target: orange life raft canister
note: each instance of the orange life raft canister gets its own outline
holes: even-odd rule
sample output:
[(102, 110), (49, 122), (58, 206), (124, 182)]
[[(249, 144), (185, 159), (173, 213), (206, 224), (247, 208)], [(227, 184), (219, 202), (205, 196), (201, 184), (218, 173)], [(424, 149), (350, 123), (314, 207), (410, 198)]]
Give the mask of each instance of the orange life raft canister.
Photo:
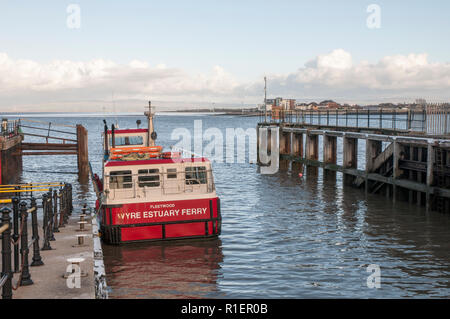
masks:
[(123, 147), (111, 148), (110, 151), (111, 155), (110, 159), (120, 159), (124, 157), (125, 156), (133, 154), (142, 155), (146, 155), (150, 157), (151, 158), (155, 158), (161, 156), (162, 146), (151, 146), (149, 147)]
[(181, 152), (164, 152), (163, 154), (162, 152), (162, 156), (164, 159), (181, 158)]

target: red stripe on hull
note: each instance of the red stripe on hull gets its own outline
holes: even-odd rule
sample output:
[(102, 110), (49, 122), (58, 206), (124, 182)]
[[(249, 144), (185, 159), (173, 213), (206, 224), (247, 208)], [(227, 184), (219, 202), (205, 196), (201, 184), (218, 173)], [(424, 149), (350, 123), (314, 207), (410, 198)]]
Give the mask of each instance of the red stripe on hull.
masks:
[(174, 238), (185, 237), (198, 236), (205, 235), (205, 223), (203, 222), (198, 222), (196, 223), (180, 224), (176, 224), (166, 225), (166, 230), (165, 230), (167, 239), (168, 238)]
[(162, 238), (162, 226), (143, 226), (139, 227), (121, 228), (121, 237), (122, 241), (146, 240), (151, 239), (157, 239)]
[(120, 243), (130, 241), (160, 240), (169, 239), (216, 236), (220, 234), (220, 228), (221, 220), (219, 198), (159, 202), (124, 204), (120, 207), (107, 208), (102, 211), (101, 224), (105, 234), (104, 238), (106, 242), (115, 243)]

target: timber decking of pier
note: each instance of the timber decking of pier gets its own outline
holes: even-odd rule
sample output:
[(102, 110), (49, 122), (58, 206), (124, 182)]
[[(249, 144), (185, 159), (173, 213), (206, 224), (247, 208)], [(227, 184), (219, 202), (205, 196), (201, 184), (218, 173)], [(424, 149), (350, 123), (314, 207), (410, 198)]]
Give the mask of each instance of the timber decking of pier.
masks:
[[(322, 168), (326, 171), (333, 171), (342, 173), (344, 178), (344, 184), (364, 189), (366, 194), (371, 193), (381, 194), (393, 200), (403, 200), (425, 206), (427, 210), (434, 210), (442, 212), (450, 212), (450, 136), (443, 131), (433, 130), (431, 134), (409, 130), (374, 127), (359, 127), (286, 122), (279, 123), (265, 122), (258, 124), (258, 148), (266, 144), (268, 152), (277, 147), (280, 155), (280, 169), (286, 169), (292, 162), (292, 169), (302, 169), (303, 165)], [(358, 169), (358, 140), (365, 140), (365, 169)], [(342, 138), (342, 164), (337, 163), (337, 138)], [(319, 140), (318, 136), (322, 136), (323, 159), (319, 160)], [(273, 146), (271, 135), (274, 131), (278, 136), (277, 143)], [(267, 134), (259, 134), (263, 129), (267, 130)], [(258, 157), (258, 164), (269, 164), (263, 163)], [(261, 143), (262, 138), (267, 140)]]

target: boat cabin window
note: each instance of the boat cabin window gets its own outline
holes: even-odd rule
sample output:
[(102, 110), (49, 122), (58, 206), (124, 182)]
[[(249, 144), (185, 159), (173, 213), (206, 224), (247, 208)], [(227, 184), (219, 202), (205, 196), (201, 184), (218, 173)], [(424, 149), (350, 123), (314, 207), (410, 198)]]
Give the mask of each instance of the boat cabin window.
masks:
[(185, 180), (187, 185), (196, 184), (206, 184), (206, 178), (207, 180), (206, 173), (206, 167), (202, 166), (197, 166), (199, 167), (186, 167), (185, 172)]
[[(115, 139), (115, 146), (134, 145), (143, 145), (143, 137), (141, 136), (117, 136), (116, 134)], [(112, 138), (110, 135), (109, 140), (109, 145), (112, 145)]]
[(138, 170), (138, 183), (139, 187), (159, 187), (160, 185), (160, 180), (159, 169), (140, 169), (142, 170)]
[(132, 178), (132, 174), (130, 170), (125, 170), (127, 171), (114, 171), (110, 172), (110, 184), (109, 182), (110, 189), (118, 189), (131, 188), (133, 187)]
[(168, 168), (167, 171), (167, 178), (170, 179), (176, 179), (177, 177), (177, 173), (176, 168)]

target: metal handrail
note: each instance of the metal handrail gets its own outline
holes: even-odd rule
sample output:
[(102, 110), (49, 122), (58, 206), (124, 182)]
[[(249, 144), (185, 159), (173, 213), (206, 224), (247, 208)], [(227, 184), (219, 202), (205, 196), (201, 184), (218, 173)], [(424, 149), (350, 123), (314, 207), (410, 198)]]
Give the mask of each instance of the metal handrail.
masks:
[[(425, 108), (404, 110), (392, 109), (361, 109), (341, 110), (337, 109), (317, 110), (285, 110), (281, 109), (277, 110), (267, 111), (267, 118), (263, 110), (259, 114), (261, 123), (275, 123), (292, 124), (297, 123), (313, 125), (342, 126), (349, 127), (349, 121), (356, 122), (355, 128), (369, 128), (390, 129), (398, 131), (414, 131), (429, 134), (437, 134), (446, 135), (450, 133), (450, 104), (427, 104)], [(341, 122), (345, 120), (345, 125)]]
[(76, 126), (70, 125), (69, 125), (54, 123), (44, 121), (34, 120), (27, 119), (21, 118), (20, 117), (19, 122), (23, 122), (40, 123), (49, 125), (47, 124), (51, 123), (54, 126), (67, 127), (71, 128), (75, 128), (76, 130)]
[(29, 126), (21, 124), (20, 127), (29, 128), (31, 129), (42, 130), (56, 132), (60, 133), (73, 135), (77, 135), (76, 132), (70, 132), (58, 130), (45, 128), (41, 127), (37, 127)]

